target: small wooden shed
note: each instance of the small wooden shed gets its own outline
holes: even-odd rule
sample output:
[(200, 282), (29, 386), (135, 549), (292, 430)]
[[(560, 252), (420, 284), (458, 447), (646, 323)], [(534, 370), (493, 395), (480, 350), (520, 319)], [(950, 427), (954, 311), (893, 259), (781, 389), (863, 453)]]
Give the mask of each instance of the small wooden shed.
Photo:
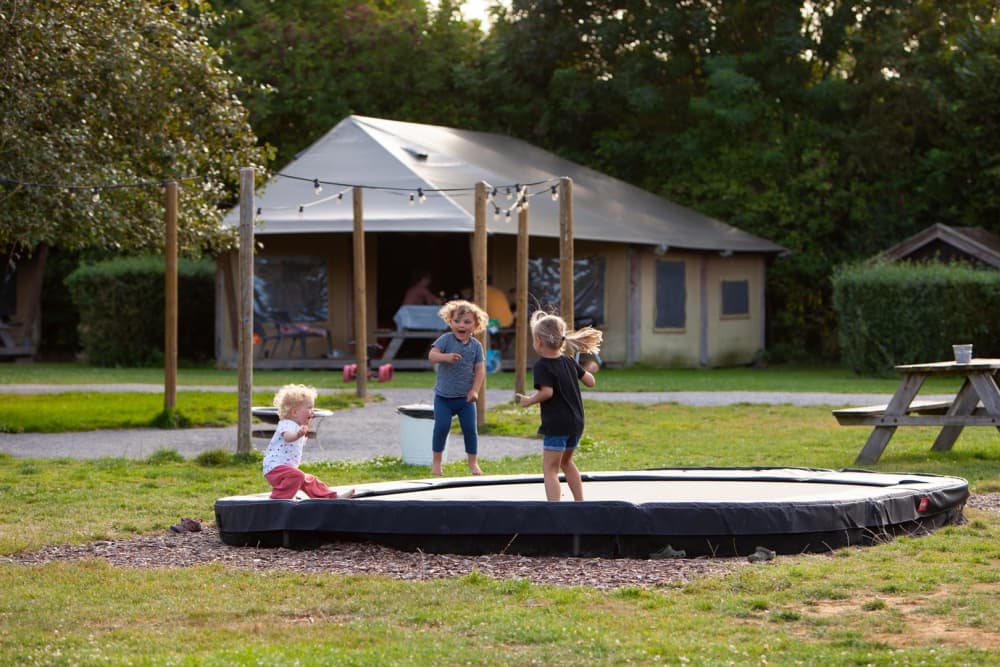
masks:
[(879, 259), (891, 261), (908, 260), (917, 261), (934, 260), (946, 263), (958, 261), (965, 261), (981, 268), (989, 268), (1000, 269), (1000, 237), (984, 229), (975, 227), (953, 227), (937, 223), (879, 254)]

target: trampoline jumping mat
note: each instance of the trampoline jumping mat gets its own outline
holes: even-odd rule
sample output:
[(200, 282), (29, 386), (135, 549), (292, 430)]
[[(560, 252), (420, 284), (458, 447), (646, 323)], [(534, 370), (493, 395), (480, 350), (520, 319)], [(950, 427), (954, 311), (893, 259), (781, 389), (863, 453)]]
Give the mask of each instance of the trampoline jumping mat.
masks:
[(688, 557), (748, 555), (761, 545), (780, 553), (827, 551), (848, 545), (871, 545), (901, 534), (921, 534), (940, 526), (961, 522), (964, 505), (969, 493), (966, 479), (924, 474), (875, 473), (870, 471), (793, 468), (686, 468), (584, 473), (584, 502), (546, 502), (541, 475), (487, 476), (409, 480), (359, 485), (355, 499), (317, 499), (271, 500), (267, 493), (221, 498), (215, 502), (216, 522), (223, 542), (230, 545), (306, 549), (336, 541), (362, 541), (429, 553), (555, 555), (645, 558), (683, 549)]

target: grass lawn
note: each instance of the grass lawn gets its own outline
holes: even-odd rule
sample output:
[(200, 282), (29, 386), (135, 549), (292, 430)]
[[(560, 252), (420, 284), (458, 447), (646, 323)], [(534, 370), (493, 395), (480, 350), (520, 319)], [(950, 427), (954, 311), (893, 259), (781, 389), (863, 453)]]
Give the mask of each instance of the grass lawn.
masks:
[[(832, 554), (787, 556), (728, 575), (669, 586), (598, 591), (585, 585), (559, 588), (474, 574), (445, 580), (406, 582), (378, 577), (233, 570), (221, 564), (176, 569), (115, 568), (100, 559), (29, 566), (0, 562), (0, 664), (23, 665), (413, 665), (577, 665), (581, 664), (762, 665), (980, 665), (1000, 663), (1000, 515), (967, 509), (968, 523), (875, 547), (842, 549)], [(216, 497), (263, 490), (258, 463), (218, 455), (186, 461), (163, 452), (147, 461), (108, 459), (91, 461), (0, 458), (0, 556), (52, 544), (81, 543), (163, 532), (181, 516), (209, 516)], [(748, 406), (697, 408), (668, 404), (648, 406), (587, 402), (588, 430), (577, 458), (582, 471), (688, 465), (850, 467), (868, 429), (838, 427), (826, 407)], [(933, 431), (901, 428), (874, 469), (955, 475), (969, 479), (974, 493), (1000, 492), (1000, 442), (994, 429), (966, 429), (951, 452), (930, 452)], [(338, 463), (303, 466), (333, 485), (413, 477), (415, 469), (394, 458), (356, 464)], [(527, 436), (538, 426), (536, 409), (491, 409), (488, 426), (491, 431)], [(791, 370), (758, 375), (754, 388), (821, 391), (809, 378), (794, 383)], [(539, 456), (491, 463), (490, 473), (538, 472)], [(726, 388), (739, 374), (705, 372), (684, 376), (701, 391), (703, 378), (718, 377), (716, 388)], [(892, 392), (895, 381), (874, 379), (845, 391)], [(8, 428), (16, 430), (39, 405), (23, 412), (7, 411)], [(29, 399), (4, 397), (3, 409)], [(656, 374), (640, 370), (635, 384)], [(139, 405), (138, 394), (121, 399)], [(599, 382), (617, 372), (602, 371)]]

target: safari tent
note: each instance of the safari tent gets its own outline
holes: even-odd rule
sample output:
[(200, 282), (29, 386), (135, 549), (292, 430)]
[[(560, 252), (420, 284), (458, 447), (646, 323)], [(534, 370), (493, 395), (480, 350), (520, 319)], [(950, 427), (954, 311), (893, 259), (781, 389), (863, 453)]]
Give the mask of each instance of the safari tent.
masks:
[[(561, 179), (571, 179), (575, 315), (598, 325), (606, 333), (601, 355), (605, 364), (694, 367), (746, 364), (765, 347), (765, 271), (769, 260), (785, 252), (782, 247), (521, 141), (497, 134), (350, 115), (270, 179), (255, 197), (254, 319), (261, 346), (254, 360), (258, 367), (338, 367), (354, 356), (353, 312), (355, 293), (365, 296), (369, 339), (384, 342), (415, 272), (430, 270), (433, 290), (449, 298), (472, 285), (471, 241), (474, 229), (476, 183), (487, 184), (487, 269), (494, 285), (505, 291), (514, 289), (518, 207), (527, 201), (529, 244), (529, 300), (532, 308), (559, 306), (560, 202), (554, 199)], [(237, 357), (238, 301), (237, 253), (219, 257), (216, 308), (217, 358), (222, 365), (234, 365)], [(360, 192), (365, 234), (366, 289), (357, 291), (352, 281), (353, 192)], [(306, 326), (311, 335), (282, 339), (278, 329), (281, 322)], [(414, 365), (425, 365), (426, 344), (408, 349)], [(225, 224), (238, 226), (241, 213), (237, 206), (225, 217)]]

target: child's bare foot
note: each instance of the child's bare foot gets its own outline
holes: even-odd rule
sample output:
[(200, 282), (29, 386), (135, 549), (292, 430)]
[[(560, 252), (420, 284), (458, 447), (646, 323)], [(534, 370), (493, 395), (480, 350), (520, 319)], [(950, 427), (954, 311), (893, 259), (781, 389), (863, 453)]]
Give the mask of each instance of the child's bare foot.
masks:
[(477, 463), (470, 466), (470, 473), (475, 476), (479, 476), (483, 475), (483, 472)]
[(347, 491), (338, 494), (338, 497), (341, 498), (348, 499), (354, 497), (355, 493), (356, 493), (356, 489), (352, 488)]
[(431, 471), (431, 476), (439, 477), (443, 476), (443, 472), (440, 468), (434, 469), (436, 468), (432, 468)]

